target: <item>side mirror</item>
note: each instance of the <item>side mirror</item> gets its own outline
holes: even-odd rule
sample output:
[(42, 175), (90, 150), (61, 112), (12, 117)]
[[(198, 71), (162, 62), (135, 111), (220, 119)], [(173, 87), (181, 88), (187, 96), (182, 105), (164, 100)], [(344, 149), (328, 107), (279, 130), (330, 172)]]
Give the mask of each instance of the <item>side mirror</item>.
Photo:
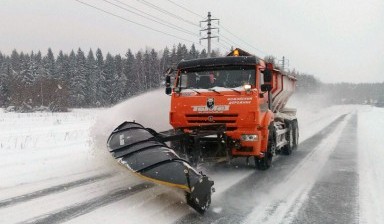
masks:
[(268, 83), (272, 82), (272, 73), (270, 69), (265, 69), (263, 73), (264, 77), (264, 82), (268, 82)]
[(168, 96), (169, 95), (172, 93), (171, 82), (171, 78), (168, 74), (166, 77), (165, 83), (166, 87), (165, 92)]
[(165, 92), (166, 95), (171, 95), (172, 91), (172, 88), (170, 87), (166, 87)]
[(170, 87), (171, 83), (171, 77), (168, 75), (167, 74), (165, 81), (166, 87)]
[(261, 86), (261, 90), (264, 92), (273, 90), (272, 89), (272, 85), (270, 84), (262, 84)]

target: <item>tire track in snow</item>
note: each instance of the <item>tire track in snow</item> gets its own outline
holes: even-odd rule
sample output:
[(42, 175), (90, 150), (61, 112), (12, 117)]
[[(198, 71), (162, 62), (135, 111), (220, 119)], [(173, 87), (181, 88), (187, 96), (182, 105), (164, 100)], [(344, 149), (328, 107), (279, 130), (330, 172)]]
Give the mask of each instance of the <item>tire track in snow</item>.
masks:
[(47, 195), (61, 192), (69, 190), (73, 188), (89, 184), (105, 179), (109, 178), (113, 176), (113, 174), (109, 173), (105, 174), (97, 175), (91, 177), (85, 178), (67, 183), (54, 186), (36, 191), (29, 193), (10, 198), (6, 199), (0, 201), (0, 209), (6, 207), (31, 200), (37, 198), (42, 197)]
[(271, 189), (272, 189), (283, 181), (289, 178), (289, 176), (300, 164), (304, 160), (313, 153), (317, 146), (322, 143), (322, 141), (332, 134), (334, 130), (338, 127), (345, 118), (346, 114), (340, 116), (335, 120), (316, 134), (299, 144), (298, 150), (293, 152), (292, 156), (280, 156), (275, 160), (274, 160), (270, 169), (266, 171), (261, 171), (255, 170), (254, 173), (229, 188), (225, 191), (214, 201), (212, 203), (211, 207), (204, 216), (196, 213), (191, 213), (176, 221), (176, 223), (239, 223), (258, 205), (261, 195), (267, 196)]
[[(254, 209), (252, 213), (250, 213), (244, 223), (260, 222), (265, 223), (291, 223), (295, 216), (303, 209), (303, 205), (307, 200), (310, 193), (319, 181), (324, 168), (328, 164), (338, 145), (339, 140), (343, 135), (346, 130), (347, 125), (350, 121), (350, 116), (346, 119), (333, 131), (331, 135), (319, 144), (291, 173), (288, 177), (270, 191), (269, 197), (262, 200), (261, 205), (256, 206), (261, 209)], [(323, 219), (319, 217), (315, 222)]]
[(358, 197), (359, 192), (358, 185), (358, 180), (359, 176), (358, 171), (357, 156), (358, 152), (357, 139), (357, 114), (354, 114), (352, 118), (343, 131), (343, 135), (339, 138), (336, 148), (323, 168), (321, 177), (317, 181), (309, 193), (309, 197), (305, 200), (301, 209), (292, 220), (293, 223), (313, 223), (321, 219), (323, 223), (358, 223), (359, 209)]
[(61, 209), (55, 212), (43, 215), (21, 222), (22, 223), (28, 223), (32, 224), (37, 223), (51, 223), (49, 224), (57, 223), (61, 223), (82, 215), (86, 214), (109, 204), (123, 199), (130, 196), (147, 189), (151, 188), (156, 185), (149, 183), (144, 183), (121, 189), (117, 189), (108, 193), (92, 199), (78, 204)]
[[(11, 206), (0, 209), (0, 223), (17, 223), (53, 213), (83, 202), (91, 200), (114, 191), (117, 189), (124, 189), (124, 188), (142, 183), (141, 181), (132, 177), (132, 175), (122, 173), (118, 174), (116, 173), (113, 177), (95, 182), (95, 183), (85, 185), (61, 192), (41, 197)], [(22, 215), (20, 215), (20, 211), (22, 211)]]
[[(153, 188), (140, 192), (129, 197), (105, 206), (94, 211), (64, 222), (68, 224), (89, 223), (124, 223), (124, 220), (129, 220), (125, 223), (171, 223), (174, 221), (190, 212), (189, 206), (185, 205), (185, 200), (184, 191), (159, 185), (160, 186), (155, 185)], [(129, 219), (121, 219), (125, 217), (129, 217)]]

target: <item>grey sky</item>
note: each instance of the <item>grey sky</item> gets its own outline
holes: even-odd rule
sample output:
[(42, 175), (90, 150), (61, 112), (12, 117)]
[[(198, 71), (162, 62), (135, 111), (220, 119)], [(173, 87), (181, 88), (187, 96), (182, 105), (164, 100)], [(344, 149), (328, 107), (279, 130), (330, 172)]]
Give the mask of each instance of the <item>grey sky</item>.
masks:
[[(314, 75), (324, 82), (384, 82), (384, 17), (384, 2), (380, 0), (245, 0), (238, 1), (219, 0), (145, 0), (151, 3), (195, 23), (204, 19), (173, 5), (171, 1), (181, 5), (204, 17), (210, 10), (213, 16), (220, 19), (220, 25), (227, 29), (220, 29), (221, 40), (219, 44), (213, 40), (213, 46), (223, 52), (228, 51), (223, 46), (228, 46), (231, 41), (236, 43), (235, 47), (240, 47), (262, 57), (269, 54), (279, 57), (286, 56), (289, 60), (291, 68)], [(56, 52), (61, 49), (66, 52), (80, 47), (85, 51), (99, 47), (105, 52), (125, 54), (128, 47), (135, 51), (149, 47), (159, 50), (179, 42), (191, 45), (192, 43), (159, 33), (101, 12), (72, 0), (0, 0), (0, 51), (8, 54), (14, 49), (26, 52), (41, 50), (44, 54), (49, 46)], [(128, 19), (162, 31), (194, 42), (200, 50), (207, 45), (205, 41), (200, 45), (197, 37), (165, 27), (113, 6), (101, 0), (80, 0)], [(119, 0), (125, 3), (190, 31), (198, 35), (200, 28), (163, 14), (143, 4), (143, 0)], [(242, 41), (232, 35), (240, 37)]]

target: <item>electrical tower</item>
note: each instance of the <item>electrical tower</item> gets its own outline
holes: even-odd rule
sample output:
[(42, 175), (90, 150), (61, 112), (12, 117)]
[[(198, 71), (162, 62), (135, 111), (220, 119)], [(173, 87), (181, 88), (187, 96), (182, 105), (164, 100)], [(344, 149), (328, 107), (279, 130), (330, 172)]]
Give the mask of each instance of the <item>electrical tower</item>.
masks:
[(212, 36), (212, 32), (211, 31), (215, 29), (219, 30), (220, 29), (216, 27), (212, 27), (212, 26), (211, 22), (216, 20), (219, 21), (219, 19), (213, 19), (211, 18), (211, 14), (212, 13), (208, 12), (208, 16), (207, 20), (204, 21), (200, 21), (200, 25), (201, 27), (201, 23), (207, 23), (207, 28), (199, 31), (207, 31), (207, 37), (201, 38), (200, 37), (200, 41), (206, 39), (207, 39), (208, 43), (208, 53), (207, 51), (208, 57), (211, 57), (211, 39), (216, 38), (220, 38), (217, 36)]
[(286, 56), (283, 56), (281, 61), (280, 59), (278, 62), (281, 63), (282, 67), (282, 71), (286, 70), (285, 69), (286, 64), (288, 68), (289, 66), (289, 60), (284, 57)]

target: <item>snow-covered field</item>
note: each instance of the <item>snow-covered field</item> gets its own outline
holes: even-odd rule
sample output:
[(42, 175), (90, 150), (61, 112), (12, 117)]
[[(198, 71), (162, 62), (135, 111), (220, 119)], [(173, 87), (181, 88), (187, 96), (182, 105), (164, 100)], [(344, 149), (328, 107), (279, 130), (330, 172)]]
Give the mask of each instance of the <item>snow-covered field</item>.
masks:
[[(54, 223), (59, 222), (82, 223), (165, 223), (180, 222), (186, 215), (195, 213), (185, 204), (182, 192), (164, 187), (150, 184), (141, 189), (135, 189), (142, 181), (118, 165), (105, 150), (106, 139), (113, 128), (125, 120), (134, 120), (156, 130), (163, 130), (169, 128), (167, 121), (168, 117), (169, 99), (160, 89), (123, 102), (109, 109), (78, 109), (68, 113), (41, 113), (25, 114), (0, 112), (0, 223), (37, 222)], [(273, 223), (278, 219), (267, 220), (259, 212), (272, 206), (271, 201), (281, 199), (286, 191), (297, 189), (284, 198), (285, 203), (280, 203), (273, 215), (284, 223), (294, 220), (295, 214), (299, 213), (300, 207), (290, 208), (298, 201), (304, 202), (331, 154), (351, 117), (357, 114), (358, 120), (357, 126), (359, 214), (358, 220), (363, 223), (384, 223), (384, 164), (384, 146), (381, 141), (384, 136), (384, 108), (350, 105), (326, 107), (320, 104), (313, 105), (294, 97), (290, 106), (298, 108), (298, 115), (300, 131), (300, 141), (303, 142), (318, 133), (345, 113), (346, 117), (333, 131), (332, 137), (323, 138), (317, 147), (321, 150), (316, 150), (299, 163), (292, 173), (292, 177), (282, 180), (284, 184), (274, 186), (270, 190), (271, 197), (260, 198), (257, 205), (243, 217), (245, 222), (254, 223), (256, 220)], [(225, 212), (223, 206), (214, 202), (222, 199), (227, 191), (255, 173), (252, 168), (240, 167), (236, 169), (229, 169), (225, 171), (207, 171), (215, 182), (215, 192), (211, 209), (212, 213), (220, 214)], [(300, 179), (304, 176), (309, 177), (304, 184)], [(205, 222), (206, 220), (197, 218), (196, 222)]]
[[(79, 168), (92, 161), (90, 147), (92, 139), (89, 133), (90, 128), (96, 118), (98, 111), (92, 110), (75, 110), (70, 113), (0, 113), (0, 165), (1, 169), (0, 174), (1, 181), (0, 186), (1, 189), (31, 182), (65, 175), (74, 172), (78, 172)], [(72, 166), (67, 166), (70, 160)], [(7, 195), (1, 194), (1, 198)]]

